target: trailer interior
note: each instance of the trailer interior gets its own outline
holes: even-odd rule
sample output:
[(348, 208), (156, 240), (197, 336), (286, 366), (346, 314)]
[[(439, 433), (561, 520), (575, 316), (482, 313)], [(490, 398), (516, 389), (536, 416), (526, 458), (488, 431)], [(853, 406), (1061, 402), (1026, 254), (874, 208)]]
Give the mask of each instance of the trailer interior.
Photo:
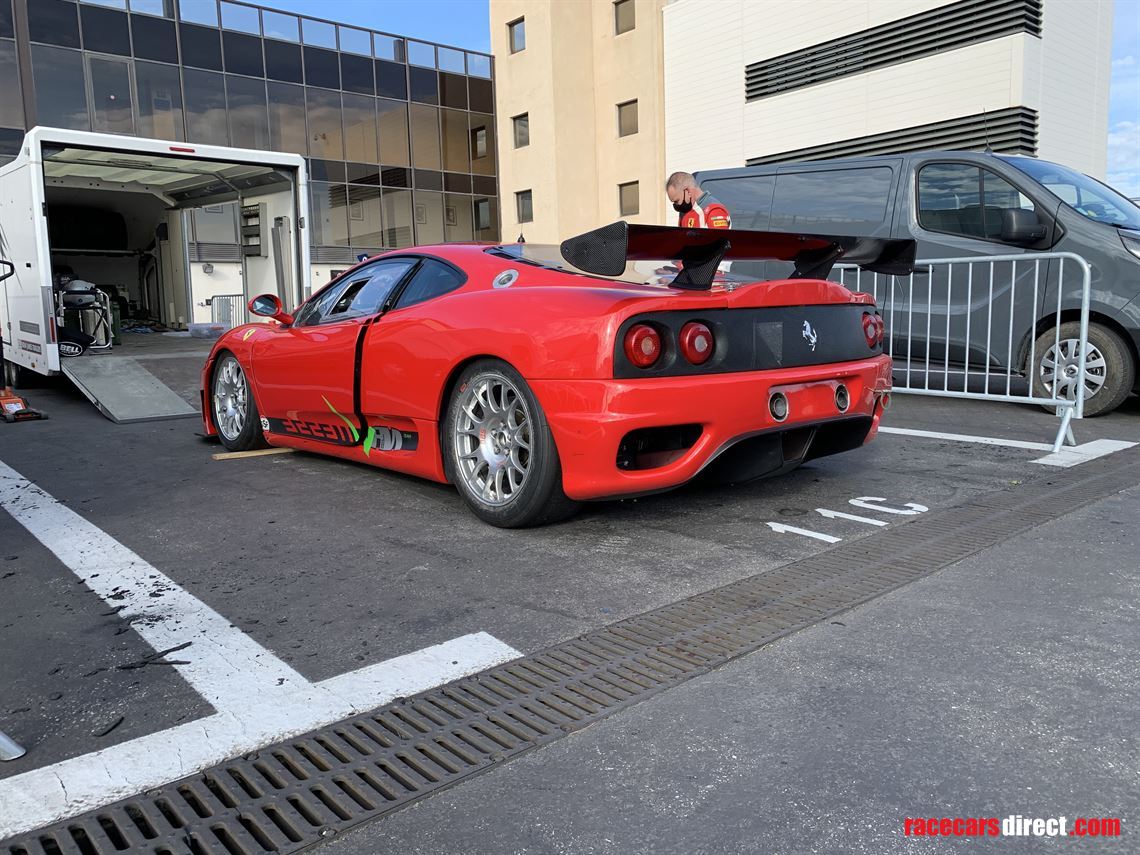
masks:
[(226, 162), (182, 156), (104, 150), (44, 142), (42, 150), (44, 192), (52, 281), (58, 302), (62, 276), (95, 285), (102, 305), (80, 310), (61, 309), (62, 335), (73, 328), (95, 339), (84, 355), (60, 360), (60, 368), (108, 418), (123, 422), (196, 414), (198, 373), (211, 341), (189, 335), (196, 300), (187, 239), (191, 210), (236, 201), (242, 213), (239, 252), (243, 307), (231, 323), (245, 322), (244, 301), (259, 293), (273, 292), (289, 306), (296, 302), (298, 281), (296, 169), (262, 164)]

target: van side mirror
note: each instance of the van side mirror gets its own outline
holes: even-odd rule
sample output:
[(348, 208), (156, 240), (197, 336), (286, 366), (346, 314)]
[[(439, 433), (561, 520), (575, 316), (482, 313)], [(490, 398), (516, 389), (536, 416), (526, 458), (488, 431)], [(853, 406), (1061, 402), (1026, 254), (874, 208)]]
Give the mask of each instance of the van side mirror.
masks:
[(1017, 208), (1003, 208), (1001, 212), (1001, 230), (1000, 237), (1003, 242), (1018, 244), (1033, 244), (1045, 238), (1047, 230), (1045, 225), (1040, 222), (1032, 210)]
[(294, 319), (292, 315), (285, 312), (278, 296), (274, 294), (264, 294), (251, 299), (248, 304), (248, 309), (252, 314), (271, 318), (287, 325), (292, 324)]

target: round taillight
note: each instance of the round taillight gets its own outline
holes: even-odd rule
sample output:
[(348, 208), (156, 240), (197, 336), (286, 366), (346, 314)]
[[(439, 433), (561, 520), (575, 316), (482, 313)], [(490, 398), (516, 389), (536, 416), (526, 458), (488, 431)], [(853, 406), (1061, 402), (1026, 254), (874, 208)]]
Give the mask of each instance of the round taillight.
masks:
[(660, 356), (662, 348), (661, 338), (657, 330), (647, 324), (635, 324), (626, 333), (624, 343), (624, 350), (627, 357), (632, 364), (641, 368), (646, 368), (654, 364)]
[(883, 338), (884, 326), (881, 317), (875, 314), (868, 313), (864, 313), (862, 321), (863, 329), (866, 341), (869, 347), (873, 349), (882, 343)]
[(679, 348), (688, 362), (695, 365), (703, 364), (713, 355), (714, 347), (714, 339), (711, 331), (708, 326), (701, 322), (693, 321), (685, 324), (680, 331), (679, 340)]

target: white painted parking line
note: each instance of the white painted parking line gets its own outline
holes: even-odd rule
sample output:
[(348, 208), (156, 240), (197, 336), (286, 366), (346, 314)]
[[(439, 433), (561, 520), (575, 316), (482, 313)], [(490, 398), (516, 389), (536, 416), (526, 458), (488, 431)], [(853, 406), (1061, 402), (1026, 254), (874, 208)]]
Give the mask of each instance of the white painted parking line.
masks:
[(838, 543), (842, 538), (831, 535), (781, 523), (768, 521), (766, 524), (772, 531), (783, 534), (785, 533), (794, 534), (829, 543)]
[(1070, 467), (1123, 450), (1134, 447), (1138, 443), (1109, 439), (1101, 439), (1091, 441), (1075, 447), (1064, 447), (1060, 451), (1032, 461), (1039, 464), (1062, 467)]
[(1046, 456), (1031, 461), (1043, 465), (1070, 467), (1136, 446), (1136, 442), (1105, 439), (1094, 440), (1081, 445), (1064, 447), (1061, 451), (1054, 453), (1050, 444), (999, 438), (890, 427), (880, 427), (878, 432), (882, 433), (917, 437), (1048, 452)]
[(188, 663), (172, 665), (217, 711), (215, 715), (0, 781), (0, 838), (18, 834), (188, 775), (224, 760), (363, 711), (518, 657), (520, 653), (486, 633), (475, 633), (320, 682), (311, 682), (121, 543), (63, 505), (0, 460), (0, 505), (105, 601), (124, 608), (120, 613), (155, 651), (185, 646), (175, 655)]
[(978, 444), (1051, 452), (1052, 448), (1051, 444), (970, 435), (883, 426), (879, 428), (879, 433), (883, 433)]

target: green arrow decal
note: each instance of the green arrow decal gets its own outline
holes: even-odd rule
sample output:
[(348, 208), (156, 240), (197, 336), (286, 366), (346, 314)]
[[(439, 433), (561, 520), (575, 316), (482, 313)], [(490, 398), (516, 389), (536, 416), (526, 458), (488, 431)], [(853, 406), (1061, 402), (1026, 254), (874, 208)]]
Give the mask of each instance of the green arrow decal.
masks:
[(357, 429), (344, 415), (340, 414), (332, 404), (322, 395), (322, 399), (333, 413), (344, 422), (351, 432), (354, 442), (359, 442), (359, 434)]

